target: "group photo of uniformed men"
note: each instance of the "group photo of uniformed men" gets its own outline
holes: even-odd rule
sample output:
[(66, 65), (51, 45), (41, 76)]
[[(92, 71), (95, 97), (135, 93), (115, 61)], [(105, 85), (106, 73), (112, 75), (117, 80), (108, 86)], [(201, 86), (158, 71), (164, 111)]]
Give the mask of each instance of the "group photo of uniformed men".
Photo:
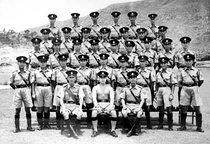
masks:
[[(81, 26), (79, 21), (80, 13), (71, 13), (72, 23), (71, 27), (66, 26), (61, 28), (56, 25), (56, 20), (58, 16), (55, 14), (48, 14), (49, 25), (40, 29), (41, 37), (33, 37), (31, 41), (34, 50), (27, 57), (22, 55), (16, 57), (18, 69), (12, 73), (10, 80), (10, 86), (14, 89), (13, 102), (15, 110), (14, 117), (14, 133), (21, 133), (20, 118), (20, 111), (24, 105), (26, 115), (28, 131), (36, 131), (32, 126), (32, 118), (31, 113), (35, 111), (38, 125), (39, 131), (56, 127), (56, 130), (61, 130), (62, 135), (65, 132), (64, 127), (68, 130), (68, 136), (77, 139), (83, 136), (81, 131), (82, 119), (85, 118), (87, 129), (92, 129), (92, 133), (89, 137), (95, 137), (99, 135), (99, 122), (105, 122), (111, 136), (118, 137), (119, 133), (116, 132), (116, 128), (121, 129), (123, 134), (129, 137), (136, 135), (140, 135), (142, 131), (142, 117), (146, 117), (146, 129), (164, 129), (164, 117), (166, 114), (167, 120), (167, 131), (173, 131), (174, 122), (173, 111), (177, 109), (180, 113), (180, 126), (176, 131), (183, 131), (187, 130), (186, 120), (188, 110), (191, 106), (195, 110), (196, 124), (196, 132), (205, 132), (202, 128), (202, 110), (201, 112), (202, 101), (199, 89), (202, 85), (204, 81), (202, 73), (196, 66), (196, 54), (190, 50), (190, 45), (194, 38), (184, 35), (179, 39), (182, 49), (178, 51), (171, 38), (167, 37), (167, 32), (170, 28), (163, 25), (157, 26), (155, 22), (159, 14), (153, 13), (148, 13), (148, 20), (152, 24), (148, 27), (142, 27), (135, 22), (139, 14), (135, 11), (127, 11), (127, 19), (131, 22), (126, 25), (122, 25), (118, 22), (120, 18), (121, 12), (115, 10), (109, 14), (113, 21), (110, 21), (110, 26), (101, 26), (97, 20), (101, 18), (99, 12), (96, 11), (89, 14), (93, 24), (86, 26)], [(153, 124), (150, 114), (151, 111), (157, 111), (158, 115), (158, 125)], [(53, 110), (56, 115), (56, 126), (50, 125), (51, 114)], [(178, 97), (178, 107), (174, 107), (173, 102), (176, 94)], [(179, 89), (177, 95), (175, 88)], [(122, 125), (118, 126), (120, 120)]]

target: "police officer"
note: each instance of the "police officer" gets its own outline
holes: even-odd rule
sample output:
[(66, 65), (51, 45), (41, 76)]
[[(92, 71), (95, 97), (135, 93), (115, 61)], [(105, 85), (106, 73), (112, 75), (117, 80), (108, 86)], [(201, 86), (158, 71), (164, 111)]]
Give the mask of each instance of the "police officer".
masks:
[(69, 27), (64, 27), (60, 30), (62, 30), (64, 37), (64, 38), (62, 42), (60, 48), (61, 46), (60, 50), (61, 48), (61, 53), (68, 53), (68, 55), (71, 51), (72, 52), (73, 43), (72, 42), (71, 37), (71, 33), (72, 29)]
[(102, 38), (99, 44), (100, 46), (99, 52), (102, 53), (110, 53), (111, 52), (110, 47), (109, 37), (110, 33), (111, 32), (109, 28), (105, 27), (102, 27), (100, 30), (101, 38)]
[(108, 64), (107, 65), (114, 69), (118, 69), (119, 67), (119, 63), (118, 58), (120, 55), (120, 53), (118, 53), (119, 46), (118, 48), (119, 44), (119, 41), (117, 39), (113, 39), (109, 41), (111, 46), (110, 48), (111, 50), (110, 55), (109, 53)]
[(80, 23), (78, 23), (80, 14), (78, 13), (71, 13), (73, 24), (74, 25), (70, 28), (72, 29), (71, 36), (73, 38), (81, 38), (81, 32), (82, 26), (78, 24)]
[(54, 68), (60, 67), (60, 63), (59, 62), (58, 57), (61, 53), (61, 45), (62, 41), (59, 39), (56, 38), (52, 40), (53, 46), (53, 53), (49, 55), (49, 59), (48, 64), (49, 65), (51, 69), (56, 69)]
[(57, 19), (57, 15), (55, 14), (50, 14), (48, 15), (49, 21), (50, 24), (46, 27), (49, 28), (51, 30), (50, 35), (51, 36), (49, 36), (51, 40), (54, 38), (62, 39), (62, 34), (60, 28), (55, 25), (56, 19)]
[(42, 38), (43, 40), (40, 44), (40, 51), (45, 54), (49, 54), (48, 55), (54, 52), (52, 50), (52, 45), (53, 45), (50, 39), (49, 40), (49, 35), (51, 31), (50, 30), (49, 28), (44, 28), (40, 31), (42, 34)]
[(83, 54), (87, 54), (92, 52), (91, 45), (89, 41), (90, 41), (90, 33), (91, 29), (88, 27), (84, 27), (81, 29), (82, 35), (82, 46), (81, 51)]
[[(74, 137), (74, 138), (78, 139), (78, 135), (81, 135), (80, 124), (83, 112), (82, 110), (83, 100), (84, 96), (85, 96), (83, 91), (80, 85), (76, 83), (76, 79), (77, 71), (73, 70), (70, 70), (65, 73), (68, 75), (68, 84), (62, 86), (64, 87), (59, 91), (57, 96), (60, 98), (61, 112), (61, 113), (63, 116), (69, 130), (69, 136), (73, 135)], [(70, 124), (69, 119), (69, 115), (71, 114), (76, 115), (76, 123), (75, 127), (76, 133)]]
[(120, 96), (123, 108), (122, 109), (122, 113), (124, 121), (125, 122), (129, 124), (128, 118), (128, 114), (132, 113), (136, 114), (136, 119), (132, 126), (129, 127), (129, 132), (127, 133), (127, 137), (129, 137), (132, 135), (139, 135), (137, 134), (141, 133), (141, 117), (143, 113), (142, 107), (147, 98), (146, 93), (146, 91), (140, 86), (136, 84), (136, 77), (138, 76), (138, 72), (134, 71), (131, 71), (127, 73), (128, 78), (130, 82), (130, 85), (124, 89), (124, 91)]
[(63, 85), (68, 83), (68, 81), (66, 71), (70, 70), (70, 68), (65, 64), (67, 64), (68, 56), (67, 54), (62, 54), (58, 56), (59, 64), (60, 62), (60, 67), (59, 67), (55, 69), (54, 70), (52, 76), (53, 88), (54, 90), (53, 105), (54, 106), (56, 107), (56, 115), (57, 127), (56, 129), (60, 130), (60, 121), (61, 117), (60, 110), (60, 101), (58, 97), (57, 98), (58, 93), (62, 88)]
[(83, 54), (78, 56), (80, 63), (81, 66), (77, 69), (77, 83), (80, 84), (83, 90), (85, 95), (84, 100), (84, 104), (87, 110), (87, 123), (89, 128), (91, 125), (91, 115), (92, 111), (89, 109), (93, 108), (92, 94), (91, 89), (93, 87), (93, 83), (91, 79), (92, 70), (88, 67), (87, 67), (89, 59), (88, 55), (83, 55)]
[(49, 58), (49, 56), (47, 55), (40, 55), (38, 58), (38, 59), (40, 63), (40, 69), (38, 69), (35, 71), (34, 72), (31, 79), (32, 85), (32, 97), (35, 101), (36, 99), (38, 109), (37, 110), (37, 117), (39, 126), (38, 130), (42, 130), (43, 128), (43, 111), (44, 113), (44, 128), (50, 128), (49, 125), (49, 120), (50, 114), (49, 110), (52, 105), (52, 89), (51, 85), (52, 83), (51, 79), (52, 75), (52, 70), (48, 68), (47, 67), (47, 62)]
[(78, 57), (78, 56), (82, 54), (81, 51), (81, 46), (82, 40), (80, 39), (73, 39), (72, 43), (73, 41), (73, 52), (69, 54), (69, 63), (71, 68), (75, 69), (79, 67), (80, 67), (80, 63)]
[(116, 111), (114, 108), (114, 92), (112, 87), (108, 84), (106, 84), (106, 79), (108, 76), (108, 72), (104, 71), (101, 71), (97, 74), (99, 78), (99, 84), (94, 87), (93, 88), (92, 92), (93, 96), (93, 99), (94, 107), (92, 111), (92, 116), (93, 132), (91, 136), (91, 137), (95, 137), (98, 135), (97, 124), (98, 124), (97, 115), (101, 113), (107, 113), (111, 115), (111, 135), (114, 137), (118, 137), (118, 136), (115, 131), (117, 120), (117, 116)]
[(88, 54), (89, 58), (89, 67), (93, 69), (95, 69), (100, 66), (100, 60), (99, 53), (100, 55), (99, 48), (99, 40), (97, 39), (92, 39), (89, 41), (91, 45), (92, 52)]
[(32, 44), (34, 48), (34, 51), (30, 53), (29, 54), (28, 64), (29, 64), (28, 68), (31, 70), (34, 70), (38, 68), (39, 66), (39, 62), (37, 58), (40, 54), (41, 55), (40, 47), (40, 43), (43, 41), (39, 38), (35, 38), (31, 39)]
[(137, 79), (137, 84), (143, 87), (147, 92), (147, 99), (145, 104), (144, 105), (146, 119), (147, 123), (147, 127), (148, 129), (152, 129), (150, 117), (150, 110), (153, 103), (154, 89), (156, 87), (154, 87), (156, 80), (156, 78), (155, 71), (149, 70), (151, 69), (146, 68), (147, 60), (148, 62), (148, 57), (144, 55), (141, 55), (138, 57), (139, 61), (139, 69), (137, 69), (138, 74)]
[(111, 13), (114, 24), (109, 27), (111, 31), (110, 34), (110, 39), (118, 39), (118, 41), (121, 37), (121, 33), (120, 35), (119, 29), (122, 27), (121, 24), (120, 26), (118, 22), (120, 18), (121, 13), (118, 11), (114, 11)]
[(186, 120), (188, 108), (191, 104), (196, 112), (196, 124), (197, 128), (196, 131), (200, 132), (204, 132), (202, 128), (202, 113), (200, 107), (202, 104), (202, 100), (199, 94), (199, 87), (203, 84), (204, 80), (201, 71), (193, 66), (193, 64), (195, 61), (195, 56), (192, 54), (185, 54), (184, 57), (184, 59), (186, 63), (186, 67), (182, 69), (178, 72), (178, 79), (179, 85), (183, 86), (182, 87), (180, 99), (181, 113), (181, 127), (177, 129), (180, 131), (186, 130)]
[(19, 123), (20, 113), (22, 105), (22, 101), (24, 104), (26, 113), (27, 123), (27, 130), (31, 131), (35, 131), (34, 130), (31, 126), (31, 116), (30, 109), (32, 106), (32, 102), (30, 88), (30, 73), (29, 71), (24, 68), (26, 68), (26, 64), (27, 58), (24, 56), (20, 56), (16, 58), (17, 62), (18, 62), (19, 70), (14, 71), (10, 79), (10, 86), (15, 90), (14, 93), (13, 100), (14, 98), (15, 116), (15, 129), (14, 133), (20, 132), (20, 128)]
[(138, 35), (138, 39), (135, 41), (136, 45), (136, 53), (139, 55), (144, 49), (145, 51), (144, 43), (144, 39), (148, 34), (148, 33), (147, 29), (143, 28), (138, 28), (136, 31)]
[(148, 31), (149, 34), (148, 34), (150, 37), (157, 38), (158, 32), (158, 26), (156, 24), (156, 18), (159, 16), (157, 14), (153, 13), (152, 13), (148, 15), (150, 21), (150, 25)]
[(128, 25), (129, 29), (129, 39), (137, 39), (137, 36), (136, 29), (140, 28), (140, 25), (138, 24), (136, 24), (136, 19), (138, 15), (138, 13), (134, 11), (130, 11), (127, 15), (130, 21), (130, 24)]
[(128, 34), (129, 28), (127, 27), (121, 27), (119, 30), (119, 31), (122, 36), (120, 40), (119, 41), (119, 53), (124, 54), (128, 53), (126, 52), (125, 41), (129, 40), (128, 39), (129, 33)]
[(158, 59), (161, 67), (160, 71), (157, 73), (156, 82), (157, 92), (156, 96), (157, 100), (157, 105), (159, 109), (159, 125), (157, 129), (163, 129), (163, 123), (164, 111), (164, 107), (168, 108), (167, 109), (168, 128), (169, 131), (173, 130), (172, 125), (173, 127), (173, 120), (172, 105), (172, 101), (174, 97), (174, 92), (175, 86), (177, 83), (176, 75), (174, 74), (172, 70), (168, 68), (168, 66), (169, 58), (165, 57), (162, 57)]
[(101, 27), (98, 23), (99, 13), (100, 12), (92, 12), (89, 14), (92, 20), (92, 25), (89, 26), (90, 29), (91, 27), (91, 31), (90, 35), (94, 37), (98, 37), (96, 38), (101, 39), (100, 31)]

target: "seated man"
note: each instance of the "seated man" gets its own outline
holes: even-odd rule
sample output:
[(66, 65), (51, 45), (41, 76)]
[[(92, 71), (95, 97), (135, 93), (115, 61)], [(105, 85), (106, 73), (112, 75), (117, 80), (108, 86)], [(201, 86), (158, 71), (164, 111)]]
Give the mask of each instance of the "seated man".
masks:
[(69, 120), (69, 115), (71, 114), (76, 115), (76, 125), (75, 127), (77, 132), (80, 133), (81, 133), (80, 128), (80, 122), (82, 117), (82, 113), (83, 113), (82, 109), (84, 94), (82, 89), (81, 86), (76, 83), (75, 84), (76, 79), (77, 71), (73, 70), (70, 70), (65, 73), (68, 75), (68, 81), (69, 83), (63, 86), (63, 89), (59, 91), (57, 95), (60, 99), (61, 110), (61, 114), (63, 115), (65, 122), (69, 130), (69, 136), (72, 135), (77, 139), (78, 137), (74, 130), (71, 126)]
[(95, 86), (94, 86), (92, 91), (94, 107), (92, 111), (92, 116), (93, 132), (91, 136), (92, 137), (96, 137), (98, 133), (97, 126), (98, 122), (97, 117), (98, 114), (103, 113), (109, 113), (111, 116), (111, 135), (114, 137), (118, 137), (118, 136), (115, 131), (117, 120), (117, 116), (116, 111), (114, 108), (114, 92), (112, 87), (108, 84), (106, 84), (106, 79), (108, 75), (108, 72), (104, 71), (100, 71), (99, 73), (98, 71), (99, 83), (99, 84)]
[(122, 111), (123, 119), (124, 122), (128, 123), (128, 114), (133, 113), (137, 115), (137, 117), (132, 127), (129, 131), (127, 135), (127, 137), (130, 137), (132, 135), (138, 135), (141, 130), (141, 117), (143, 113), (142, 107), (144, 103), (145, 102), (146, 102), (147, 95), (147, 91), (140, 86), (136, 84), (138, 74), (139, 73), (135, 71), (131, 71), (127, 73), (128, 78), (130, 82), (130, 86), (125, 88), (123, 93), (120, 95), (123, 108)]

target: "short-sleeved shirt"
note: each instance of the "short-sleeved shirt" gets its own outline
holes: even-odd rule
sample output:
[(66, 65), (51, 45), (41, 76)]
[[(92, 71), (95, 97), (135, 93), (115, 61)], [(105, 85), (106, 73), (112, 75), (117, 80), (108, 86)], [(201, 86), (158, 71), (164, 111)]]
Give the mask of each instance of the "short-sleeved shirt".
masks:
[(35, 68), (39, 67), (39, 62), (37, 58), (39, 56), (43, 54), (40, 52), (31, 52), (30, 54), (29, 52), (29, 57), (28, 62), (31, 66), (31, 68)]
[(58, 84), (61, 84), (68, 83), (67, 78), (68, 77), (66, 73), (66, 71), (71, 70), (71, 68), (66, 67), (66, 69), (63, 69), (60, 67), (58, 68), (54, 70), (53, 69), (52, 80), (54, 81)]
[(69, 59), (70, 67), (72, 68), (76, 68), (80, 67), (80, 62), (78, 58), (78, 56), (82, 54), (81, 52), (79, 53), (73, 52), (69, 54)]
[(81, 36), (81, 32), (82, 26), (80, 25), (76, 26), (72, 26), (71, 29), (72, 29), (71, 32), (71, 37), (80, 37)]
[(145, 50), (140, 54), (145, 55), (149, 58), (148, 59), (149, 62), (147, 66), (153, 66), (155, 65), (153, 64), (158, 62), (157, 58), (157, 54), (154, 50), (148, 49), (150, 50)]
[(49, 40), (45, 40), (47, 41), (42, 41), (40, 45), (40, 49), (41, 53), (46, 54), (50, 54), (50, 48), (51, 50), (53, 45), (52, 42)]
[(177, 81), (176, 76), (172, 70), (170, 69), (166, 69), (166, 71), (163, 71), (161, 68), (160, 70), (157, 74), (156, 76), (156, 80), (157, 84), (164, 85), (168, 86), (177, 84)]
[(68, 53), (72, 52), (73, 44), (71, 40), (69, 39), (64, 40), (61, 44), (60, 49), (60, 50), (62, 54), (67, 53)]
[(91, 78), (92, 70), (90, 68), (86, 67), (84, 68), (86, 69), (82, 69), (80, 66), (77, 70), (78, 74), (77, 72), (77, 81), (80, 85), (80, 83), (89, 84)]
[(117, 83), (117, 85), (123, 87), (128, 85), (129, 84), (129, 80), (128, 79), (127, 74), (129, 71), (128, 70), (124, 71), (122, 69), (118, 69), (114, 71), (114, 74), (115, 80)]
[(59, 27), (56, 26), (52, 27), (49, 25), (47, 26), (45, 26), (51, 30), (50, 34), (49, 32), (49, 37), (53, 38), (57, 38), (61, 39), (62, 37), (62, 33)]
[(102, 40), (102, 41), (99, 42), (99, 52), (102, 53), (110, 53), (111, 49), (110, 51), (110, 43), (107, 41)]
[(86, 40), (82, 42), (81, 49), (81, 53), (86, 54), (90, 53), (91, 51), (91, 45), (88, 40)]
[[(31, 75), (30, 71), (26, 70), (19, 72), (21, 71), (17, 70), (13, 72), (10, 78), (10, 83), (11, 83), (15, 85), (26, 85), (26, 83), (24, 81), (25, 80), (27, 83), (27, 86), (29, 84)], [(24, 78), (24, 80), (22, 79)]]
[(108, 60), (108, 64), (107, 65), (113, 68), (119, 68), (119, 63), (118, 58), (120, 55), (120, 54), (116, 52), (117, 53), (111, 52), (109, 55)]
[(136, 50), (135, 51), (138, 55), (145, 50), (145, 48), (144, 43), (140, 40), (138, 39), (134, 41), (136, 45)]
[(89, 58), (89, 67), (91, 68), (95, 68), (100, 66), (100, 59), (99, 54), (101, 53), (97, 52), (95, 53), (93, 52), (88, 54)]
[(34, 73), (32, 75), (31, 79), (31, 83), (44, 84), (50, 84), (50, 79), (51, 81), (53, 71), (51, 69), (41, 70), (41, 68), (39, 69), (34, 71)]
[(131, 52), (130, 54), (127, 54), (128, 58), (129, 58), (128, 63), (128, 65), (129, 63), (128, 68), (134, 68), (134, 65), (135, 67), (138, 62), (138, 55), (135, 53)]
[(59, 54), (53, 53), (54, 54), (50, 54), (49, 57), (48, 63), (52, 69), (53, 68), (60, 67), (60, 65), (58, 57), (60, 54), (59, 52)]
[(176, 62), (180, 64), (180, 65), (184, 67), (185, 65), (185, 61), (183, 56), (186, 54), (191, 54), (195, 56), (195, 53), (191, 51), (187, 50), (189, 51), (182, 51), (178, 53), (177, 52), (176, 58)]
[(111, 31), (110, 34), (111, 39), (113, 37), (117, 38), (118, 36), (118, 38), (122, 36), (121, 35), (119, 31), (119, 29), (123, 26), (117, 25), (113, 25), (109, 27)]
[(176, 58), (173, 52), (169, 51), (168, 53), (160, 53), (157, 55), (157, 59), (162, 58), (160, 57), (165, 57), (169, 58), (169, 67), (172, 68), (172, 67), (175, 63), (175, 58)]
[(137, 84), (142, 85), (146, 87), (147, 86), (148, 87), (149, 86), (151, 82), (155, 82), (156, 80), (156, 78), (155, 71), (154, 71), (150, 69), (146, 68), (143, 70), (144, 69), (139, 69), (139, 73), (137, 77)]
[(93, 24), (88, 27), (91, 28), (90, 36), (96, 37), (100, 38), (101, 34), (100, 36), (100, 32), (101, 26), (97, 24), (98, 25), (93, 25)]
[(138, 38), (137, 37), (137, 33), (136, 30), (141, 27), (139, 26), (141, 25), (137, 24), (133, 26), (130, 24), (127, 26), (129, 29), (128, 33), (129, 31), (129, 36), (134, 37)]

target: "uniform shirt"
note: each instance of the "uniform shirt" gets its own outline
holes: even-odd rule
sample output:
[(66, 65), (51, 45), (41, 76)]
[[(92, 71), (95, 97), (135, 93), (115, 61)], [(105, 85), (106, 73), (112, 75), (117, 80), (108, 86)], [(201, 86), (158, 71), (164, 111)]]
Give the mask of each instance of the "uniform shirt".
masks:
[[(166, 71), (163, 71), (161, 68), (160, 70), (157, 74), (156, 76), (156, 80), (157, 84), (169, 86), (172, 85), (177, 84), (177, 81), (176, 76), (172, 70), (170, 69), (166, 69)], [(162, 77), (161, 75), (162, 73)]]
[(121, 36), (120, 32), (119, 31), (119, 30), (122, 26), (114, 24), (115, 25), (113, 25), (109, 27), (111, 31), (110, 34), (110, 38), (114, 37), (115, 38), (120, 38)]
[[(124, 91), (120, 94), (120, 98), (125, 100), (126, 103), (136, 103), (140, 104), (139, 102), (142, 100), (147, 99), (147, 92), (140, 86), (136, 84), (135, 87), (131, 87), (131, 84), (130, 86), (125, 88)], [(134, 99), (134, 95), (139, 101), (138, 103), (135, 98)], [(133, 94), (131, 92), (132, 90)]]
[(139, 55), (143, 54), (141, 55), (146, 55), (148, 57), (148, 61), (149, 61), (147, 65), (148, 66), (154, 66), (154, 63), (158, 63), (157, 57), (157, 53), (153, 50), (149, 49), (150, 50), (145, 50)]
[[(195, 56), (195, 53), (191, 51), (187, 50), (188, 51), (182, 51), (178, 53), (177, 52), (176, 59), (175, 61), (180, 64), (180, 66), (184, 67), (185, 65), (185, 61), (183, 56), (186, 54), (191, 54)], [(196, 59), (195, 58), (195, 60), (196, 60)]]
[(68, 77), (66, 73), (66, 71), (71, 70), (70, 68), (66, 67), (66, 69), (62, 69), (61, 67), (58, 68), (53, 71), (52, 78), (52, 80), (56, 82), (57, 84), (61, 84), (68, 83), (67, 78)]
[[(50, 84), (49, 80), (50, 81), (51, 80), (53, 71), (51, 69), (41, 70), (41, 68), (35, 71), (34, 72), (32, 75), (31, 79), (31, 83), (42, 84)], [(45, 73), (45, 77), (44, 75)]]
[[(195, 82), (200, 82), (198, 81), (204, 80), (203, 76), (200, 70), (194, 67), (190, 67), (192, 68), (187, 68), (181, 69), (178, 71), (177, 78), (179, 82), (183, 82), (185, 84), (195, 84)], [(195, 81), (194, 83), (193, 79), (190, 77), (193, 77)]]
[(105, 41), (103, 40), (99, 42), (99, 52), (102, 53), (110, 53), (111, 52), (110, 47), (111, 47), (109, 41)]
[(117, 86), (124, 87), (128, 85), (129, 84), (129, 80), (128, 79), (127, 74), (129, 71), (128, 70), (124, 71), (122, 69), (118, 69), (114, 71), (114, 74), (115, 80), (117, 84)]
[(80, 85), (76, 83), (77, 84), (73, 84), (75, 85), (71, 87), (69, 84), (67, 84), (63, 86), (63, 90), (60, 90), (57, 95), (57, 97), (58, 97), (66, 101), (70, 101), (72, 102), (79, 103), (80, 99), (83, 99), (84, 97), (85, 96), (83, 91)]
[[(24, 78), (27, 83), (28, 86), (30, 79), (31, 75), (30, 71), (26, 70), (23, 71), (17, 70), (13, 72), (10, 78), (10, 83), (16, 85), (26, 85), (26, 84), (22, 78), (23, 77)], [(22, 77), (20, 76), (21, 74), (22, 76)]]
[(88, 40), (88, 38), (86, 41), (85, 39), (81, 45), (81, 53), (86, 54), (90, 53), (91, 51), (91, 45)]
[(62, 33), (59, 27), (55, 26), (51, 27), (50, 25), (46, 26), (46, 28), (48, 28), (52, 31), (49, 33), (49, 37), (52, 38), (57, 38), (61, 39), (62, 37)]
[(60, 54), (59, 52), (59, 54), (55, 53), (51, 54), (50, 53), (48, 63), (52, 69), (53, 68), (60, 67), (60, 65), (58, 57)]
[(73, 44), (71, 40), (69, 39), (64, 40), (61, 44), (60, 49), (60, 51), (63, 55), (64, 53), (68, 53), (72, 52), (73, 46)]
[(148, 36), (151, 37), (156, 38), (156, 33), (158, 33), (158, 26), (154, 25), (156, 26), (150, 26), (146, 27), (146, 28), (148, 32)]
[(126, 48), (125, 43), (126, 40), (122, 38), (119, 40), (119, 51), (118, 49), (119, 53), (125, 52), (126, 53), (127, 52)]
[(136, 46), (134, 50), (134, 53), (135, 51), (138, 55), (145, 50), (145, 47), (143, 42), (139, 39), (138, 39), (134, 41)]
[(47, 41), (42, 41), (40, 45), (40, 49), (41, 53), (46, 54), (48, 54), (49, 55), (52, 50), (51, 50), (53, 45), (51, 41), (49, 40), (45, 40)]
[(175, 58), (176, 58), (173, 52), (171, 51), (170, 51), (166, 53), (164, 52), (165, 53), (160, 53), (157, 55), (157, 59), (162, 58), (160, 57), (165, 57), (169, 58), (169, 67), (172, 68), (172, 67), (175, 63)]
[(90, 36), (97, 37), (100, 39), (101, 37), (100, 33), (100, 29), (103, 28), (101, 26), (97, 24), (98, 25), (93, 25), (93, 24), (88, 27), (91, 28)]
[(95, 68), (100, 66), (100, 59), (99, 54), (101, 53), (97, 52), (96, 53), (94, 52), (88, 54), (89, 58), (89, 67), (91, 68)]
[(128, 26), (129, 30), (128, 33), (129, 31), (129, 36), (134, 37), (138, 38), (137, 37), (137, 33), (136, 30), (141, 27), (140, 26), (139, 24), (131, 25), (130, 23)]
[(71, 37), (80, 37), (81, 36), (81, 32), (82, 26), (80, 25), (76, 25), (78, 26), (72, 26), (71, 29), (72, 29), (71, 32)]
[(138, 55), (135, 53), (131, 52), (130, 54), (127, 54), (128, 58), (129, 58), (128, 63), (128, 68), (134, 68), (134, 65), (135, 67), (138, 62)]
[(141, 86), (142, 84), (142, 86), (146, 86), (146, 87), (150, 86), (151, 81), (152, 82), (155, 82), (156, 80), (155, 70), (154, 72), (153, 70), (146, 68), (145, 67), (143, 71), (143, 69), (139, 69), (139, 73), (137, 77), (137, 84)]
[(79, 53), (73, 52), (69, 54), (69, 59), (70, 67), (72, 68), (76, 68), (80, 67), (80, 63), (78, 57), (78, 56), (82, 54), (81, 52)]
[(39, 56), (43, 54), (39, 51), (40, 52), (33, 52), (29, 53), (28, 63), (32, 66), (30, 67), (33, 68), (39, 67), (39, 62), (37, 58)]
[(111, 52), (109, 55), (108, 60), (108, 64), (107, 65), (113, 68), (119, 68), (119, 64), (118, 57), (121, 55), (119, 53)]
[(86, 67), (84, 69), (81, 67), (80, 66), (77, 70), (78, 74), (77, 72), (77, 81), (79, 84), (82, 83), (86, 84), (90, 84), (90, 82), (92, 71), (90, 68)]

